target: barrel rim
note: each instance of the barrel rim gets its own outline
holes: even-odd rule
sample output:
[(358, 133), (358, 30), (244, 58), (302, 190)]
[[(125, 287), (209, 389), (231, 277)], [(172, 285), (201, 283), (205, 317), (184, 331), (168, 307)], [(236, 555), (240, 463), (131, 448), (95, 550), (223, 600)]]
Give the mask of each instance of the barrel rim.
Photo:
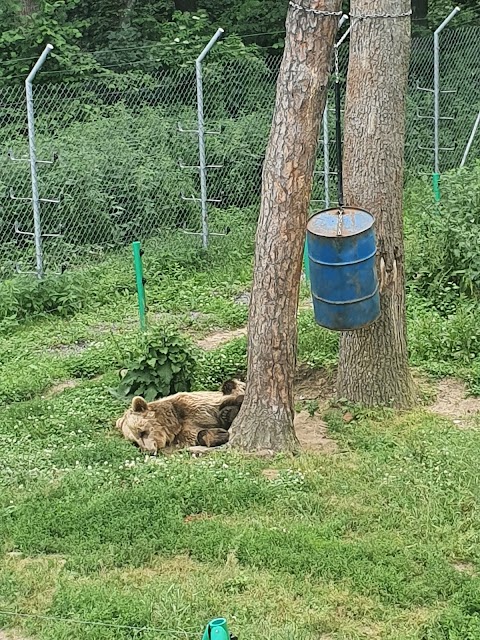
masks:
[(339, 239), (356, 237), (367, 231), (371, 230), (375, 224), (375, 218), (370, 212), (362, 208), (356, 207), (343, 207), (343, 213), (344, 217), (359, 213), (365, 214), (370, 217), (370, 224), (357, 233), (345, 233), (345, 225), (340, 236), (333, 231), (328, 235), (316, 233), (311, 228), (313, 221), (322, 215), (336, 213), (337, 215), (340, 207), (332, 207), (316, 212), (310, 216), (307, 223), (307, 232), (316, 237), (335, 238)]

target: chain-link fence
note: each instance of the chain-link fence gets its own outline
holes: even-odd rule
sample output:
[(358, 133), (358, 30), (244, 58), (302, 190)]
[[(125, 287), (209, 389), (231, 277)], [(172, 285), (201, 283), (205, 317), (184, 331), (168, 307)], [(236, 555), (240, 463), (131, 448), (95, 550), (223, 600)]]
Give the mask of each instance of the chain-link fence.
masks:
[[(182, 234), (186, 242), (200, 241), (201, 219), (195, 72), (182, 70), (137, 79), (112, 77), (72, 84), (46, 83), (33, 86), (38, 160), (56, 160), (51, 164), (38, 164), (38, 184), (41, 203), (44, 266), (47, 274), (103, 256), (107, 252), (136, 240)], [(228, 243), (243, 235), (253, 235), (259, 208), (262, 166), (270, 127), (280, 58), (272, 57), (261, 60), (203, 64), (209, 230), (213, 242)], [(0, 89), (0, 277), (6, 278), (16, 271), (32, 271), (35, 267), (33, 232), (30, 168), (24, 159), (28, 153), (26, 106), (23, 85)], [(480, 29), (474, 27), (443, 31), (441, 41), (441, 88), (455, 93), (441, 93), (440, 109), (441, 119), (440, 171), (458, 167), (480, 108)], [(433, 171), (433, 38), (414, 39), (412, 50), (407, 115), (406, 163), (407, 177)], [(311, 206), (321, 209), (325, 200), (324, 156), (328, 149), (330, 202), (336, 201), (333, 95), (329, 96), (327, 127), (322, 129)], [(341, 75), (347, 75), (348, 40), (340, 48)], [(470, 150), (469, 160), (480, 155), (480, 131)]]

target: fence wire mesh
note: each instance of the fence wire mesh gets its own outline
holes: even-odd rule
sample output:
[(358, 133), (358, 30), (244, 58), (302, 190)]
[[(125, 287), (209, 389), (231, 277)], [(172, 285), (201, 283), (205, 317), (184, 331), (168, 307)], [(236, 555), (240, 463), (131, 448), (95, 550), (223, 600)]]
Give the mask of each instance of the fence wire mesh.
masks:
[[(41, 203), (44, 267), (49, 274), (77, 264), (85, 264), (135, 240), (158, 238), (165, 240), (173, 233), (201, 246), (200, 237), (201, 221), (195, 70), (159, 73), (138, 79), (113, 77), (73, 83), (39, 83), (33, 87), (38, 160), (58, 159), (52, 164), (38, 164), (39, 197), (57, 201)], [(208, 207), (211, 242), (228, 243), (248, 234), (253, 237), (259, 210), (262, 168), (274, 104), (279, 57), (253, 61), (205, 62), (203, 72), (206, 143)], [(19, 161), (28, 155), (26, 107), (23, 85), (0, 88), (0, 278), (6, 278), (16, 271), (33, 271), (35, 260), (32, 238), (33, 226), (29, 161)], [(440, 66), (442, 90), (454, 90), (441, 96), (440, 108), (442, 117), (440, 131), (440, 172), (458, 167), (480, 108), (480, 28), (471, 27), (444, 31), (441, 38)], [(433, 37), (413, 39), (407, 105), (405, 160), (407, 177), (433, 172), (433, 93), (422, 89), (433, 89)], [(333, 94), (330, 89), (328, 116), (329, 188), (331, 204), (336, 202), (334, 114)], [(324, 132), (322, 127), (312, 198), (312, 209), (322, 209), (325, 201)], [(348, 40), (340, 47), (340, 72), (344, 80), (348, 64)], [(480, 154), (480, 131), (470, 151), (469, 162)], [(7, 157), (10, 149), (14, 159)]]

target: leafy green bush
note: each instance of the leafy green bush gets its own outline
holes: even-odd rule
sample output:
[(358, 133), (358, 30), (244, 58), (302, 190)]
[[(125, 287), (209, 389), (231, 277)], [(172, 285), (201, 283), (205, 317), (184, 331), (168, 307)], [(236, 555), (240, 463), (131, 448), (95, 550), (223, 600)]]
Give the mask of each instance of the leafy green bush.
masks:
[(0, 322), (7, 320), (14, 321), (35, 317), (45, 314), (54, 314), (63, 317), (68, 317), (79, 311), (87, 302), (87, 293), (80, 278), (74, 274), (64, 274), (60, 276), (48, 276), (41, 280), (31, 277), (18, 277), (0, 284)]
[(411, 293), (408, 297), (407, 311), (408, 319), (407, 325), (411, 360), (413, 364), (423, 366), (435, 373), (441, 374), (458, 372), (458, 368), (462, 366), (469, 366), (472, 362), (480, 357), (480, 308), (478, 302), (461, 297), (457, 302), (456, 308), (447, 315), (440, 313), (432, 302)]
[[(46, 193), (63, 193), (61, 206), (49, 211), (47, 225), (49, 229), (64, 228), (62, 237), (49, 240), (47, 257), (57, 260), (51, 267), (79, 263), (86, 253), (102, 254), (107, 250), (124, 246), (133, 240), (159, 237), (178, 229), (200, 230), (200, 214), (198, 204), (181, 198), (182, 193), (189, 197), (199, 193), (200, 187), (197, 174), (180, 168), (179, 159), (189, 163), (198, 153), (194, 138), (177, 133), (177, 122), (190, 122), (196, 118), (194, 110), (182, 107), (173, 112), (158, 106), (145, 105), (134, 110), (119, 102), (113, 106), (100, 106), (86, 117), (65, 123), (49, 121), (50, 126), (59, 131), (55, 146), (62, 159), (42, 178)], [(235, 244), (237, 238), (253, 236), (258, 213), (261, 184), (262, 156), (266, 143), (271, 115), (270, 105), (235, 119), (224, 118), (218, 124), (224, 128), (223, 136), (211, 136), (208, 151), (209, 161), (224, 165), (222, 172), (212, 172), (209, 189), (212, 195), (222, 197), (222, 202), (209, 213), (211, 232), (222, 233), (229, 229), (230, 235), (221, 239), (224, 243)], [(0, 220), (0, 234), (15, 262), (32, 262), (31, 250), (17, 246), (13, 228), (19, 212), (12, 202), (5, 197), (3, 214)], [(0, 168), (0, 191), (7, 191), (9, 184), (22, 181), (24, 177), (19, 167)], [(39, 154), (49, 155), (48, 128), (39, 138)], [(2, 268), (12, 270), (11, 260), (6, 260)], [(27, 217), (19, 222), (27, 228), (31, 221)], [(82, 94), (79, 98), (80, 105), (90, 98)], [(252, 136), (253, 127), (260, 134)]]
[(171, 328), (162, 326), (151, 329), (142, 341), (140, 351), (128, 366), (127, 370), (118, 387), (118, 393), (121, 397), (130, 398), (139, 394), (149, 402), (161, 397), (182, 391), (190, 391), (195, 363), (192, 347), (188, 341)]
[(480, 161), (469, 168), (463, 168), (444, 175), (441, 182), (442, 198), (438, 205), (434, 202), (429, 181), (415, 181), (407, 191), (405, 201), (406, 216), (405, 225), (407, 252), (407, 276), (409, 287), (434, 300), (441, 311), (449, 312), (456, 303), (459, 292), (471, 297), (478, 294), (480, 290)]

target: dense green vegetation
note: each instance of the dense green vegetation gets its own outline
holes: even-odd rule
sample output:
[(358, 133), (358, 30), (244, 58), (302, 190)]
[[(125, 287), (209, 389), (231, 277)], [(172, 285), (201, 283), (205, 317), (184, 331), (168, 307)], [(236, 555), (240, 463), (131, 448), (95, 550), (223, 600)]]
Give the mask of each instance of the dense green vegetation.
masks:
[[(218, 168), (208, 172), (208, 196), (218, 201), (210, 207), (210, 231), (220, 234), (232, 229), (252, 233), (258, 212), (263, 155), (270, 125), (281, 42), (264, 42), (261, 36), (245, 38), (245, 33), (268, 28), (248, 17), (264, 10), (274, 26), (280, 6), (249, 1), (241, 3), (179, 3), (177, 9), (199, 9), (196, 13), (180, 10), (173, 14), (173, 3), (161, 1), (127, 3), (119, 9), (106, 2), (95, 3), (95, 20), (92, 3), (59, 0), (55, 4), (24, 0), (22, 12), (18, 0), (9, 0), (0, 7), (5, 30), (0, 38), (0, 84), (0, 148), (13, 149), (17, 157), (26, 154), (26, 128), (22, 80), (32, 63), (32, 47), (39, 49), (49, 39), (56, 47), (36, 82), (35, 103), (38, 154), (43, 159), (58, 153), (58, 161), (51, 167), (39, 167), (41, 196), (61, 199), (58, 205), (42, 205), (42, 227), (45, 233), (61, 233), (61, 237), (48, 239), (44, 244), (46, 272), (57, 272), (103, 255), (132, 241), (162, 236), (174, 229), (200, 230), (199, 202), (183, 198), (199, 197), (199, 173), (181, 166), (197, 165), (198, 152), (196, 136), (179, 132), (178, 125), (188, 129), (196, 125), (196, 97), (192, 63), (221, 18), (230, 35), (211, 51), (204, 69), (205, 116), (208, 128), (222, 133), (207, 137), (207, 161)], [(457, 90), (442, 97), (442, 115), (456, 114), (454, 119), (441, 121), (440, 146), (456, 148), (440, 154), (442, 172), (458, 165), (476, 116), (478, 98), (477, 27), (447, 30), (442, 36), (442, 85)], [(17, 270), (30, 271), (34, 262), (32, 244), (14, 230), (32, 231), (31, 208), (9, 197), (27, 197), (29, 188), (28, 165), (9, 162), (5, 155), (0, 165), (0, 280)], [(412, 48), (407, 115), (406, 162), (407, 179), (432, 171), (432, 125), (427, 117), (434, 112), (431, 93), (417, 91), (415, 86), (432, 86), (433, 63), (431, 38), (416, 38)], [(323, 157), (320, 148), (313, 198), (320, 202), (325, 197), (322, 181)], [(433, 23), (448, 10), (448, 1), (430, 2), (428, 20)], [(475, 8), (464, 2), (454, 25), (474, 23)], [(341, 58), (342, 77), (346, 74), (347, 48), (343, 46)], [(336, 151), (330, 134), (330, 159), (333, 168)], [(480, 144), (478, 136), (470, 155), (474, 158)], [(138, 38), (157, 43), (153, 48)], [(333, 112), (329, 130), (333, 133)], [(334, 193), (333, 177), (329, 186)]]
[[(178, 132), (178, 124), (188, 129), (195, 124), (195, 89), (191, 69), (181, 70), (152, 78), (99, 80), (78, 84), (45, 84), (36, 91), (38, 157), (47, 158), (58, 152), (58, 160), (52, 167), (39, 167), (42, 196), (60, 197), (60, 204), (42, 206), (43, 229), (49, 233), (62, 233), (61, 238), (49, 238), (44, 242), (45, 264), (50, 272), (69, 267), (136, 240), (169, 235), (172, 229), (200, 230), (200, 209), (198, 201), (182, 199), (200, 195), (199, 173), (180, 165), (197, 165), (198, 147), (195, 136)], [(204, 77), (208, 127), (222, 134), (207, 136), (207, 163), (221, 167), (208, 171), (208, 196), (221, 201), (210, 205), (209, 222), (212, 233), (223, 233), (228, 230), (251, 235), (255, 226), (260, 196), (262, 163), (271, 119), (278, 59), (214, 62), (206, 66)], [(28, 165), (5, 161), (0, 164), (0, 241), (2, 248), (0, 278), (9, 277), (18, 262), (24, 271), (32, 268), (33, 246), (15, 232), (15, 222), (23, 230), (32, 230), (31, 208), (9, 198), (10, 189), (18, 196), (24, 196), (29, 187)], [(442, 144), (458, 143), (455, 152), (442, 154), (442, 172), (458, 164), (476, 115), (476, 32), (468, 29), (464, 34), (468, 47), (461, 52), (462, 70), (455, 64), (445, 68), (445, 82), (458, 88), (450, 108), (459, 110), (455, 121), (442, 124)], [(412, 54), (407, 120), (406, 163), (407, 182), (432, 170), (431, 152), (418, 150), (418, 145), (428, 147), (432, 144), (431, 121), (417, 118), (417, 110), (429, 113), (431, 96), (414, 91), (415, 84), (428, 85), (432, 64), (431, 55), (419, 40)], [(25, 122), (21, 92), (15, 90), (4, 97), (3, 126), (0, 131), (0, 141), (20, 156), (25, 146)], [(323, 151), (319, 148), (313, 199), (323, 199)], [(474, 158), (480, 143), (478, 135), (470, 154)], [(336, 151), (331, 138), (330, 153), (333, 167)], [(423, 194), (427, 205), (430, 195), (425, 187)], [(329, 186), (334, 195), (333, 177)]]
[[(221, 25), (226, 31), (227, 36), (220, 48), (222, 55), (228, 54), (236, 58), (246, 55), (263, 55), (267, 53), (278, 53), (282, 50), (287, 2), (250, 0), (127, 0), (121, 4), (106, 0), (58, 0), (51, 2), (44, 0), (4, 0), (0, 6), (0, 21), (2, 28), (0, 39), (0, 79), (18, 82), (30, 67), (32, 57), (36, 57), (47, 42), (51, 42), (55, 47), (49, 73), (61, 72), (62, 79), (97, 73), (124, 73), (139, 69), (167, 68), (191, 62), (211, 36), (213, 29)], [(435, 27), (455, 5), (451, 0), (429, 0), (426, 16), (424, 0), (415, 0), (414, 8), (413, 34), (421, 34)], [(476, 0), (459, 0), (463, 12), (456, 20), (458, 24), (471, 24), (480, 21), (480, 11)], [(345, 0), (343, 10), (348, 12), (349, 2)]]

